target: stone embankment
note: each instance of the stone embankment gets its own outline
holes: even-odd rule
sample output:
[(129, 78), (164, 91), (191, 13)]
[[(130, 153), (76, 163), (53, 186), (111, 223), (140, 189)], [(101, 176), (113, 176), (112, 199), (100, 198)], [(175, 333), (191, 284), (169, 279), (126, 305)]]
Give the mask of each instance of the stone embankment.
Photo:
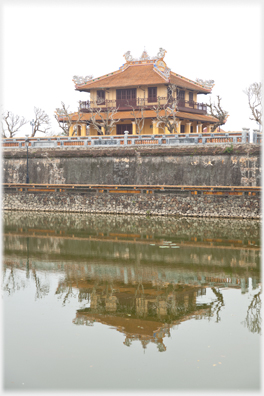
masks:
[(240, 196), (219, 196), (164, 194), (116, 194), (104, 193), (96, 195), (95, 193), (72, 194), (68, 192), (44, 193), (32, 193), (15, 192), (3, 194), (3, 210), (10, 210), (34, 211), (49, 212), (72, 212), (118, 214), (169, 216), (212, 217), (233, 218), (247, 218), (260, 219), (261, 210), (260, 207), (260, 197), (244, 195)]

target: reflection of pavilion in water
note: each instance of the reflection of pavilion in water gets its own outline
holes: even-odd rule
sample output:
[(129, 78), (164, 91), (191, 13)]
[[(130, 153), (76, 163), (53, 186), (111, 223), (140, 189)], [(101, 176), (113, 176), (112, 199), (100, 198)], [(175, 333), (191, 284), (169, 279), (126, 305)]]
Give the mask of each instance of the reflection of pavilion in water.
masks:
[[(79, 295), (79, 299), (87, 299), (90, 307), (77, 311), (76, 317), (72, 322), (78, 325), (92, 325), (95, 321), (112, 327), (121, 332), (126, 336), (124, 344), (130, 346), (132, 341), (139, 340), (144, 348), (151, 342), (156, 344), (160, 352), (166, 350), (163, 340), (165, 336), (170, 336), (170, 331), (171, 327), (179, 324), (184, 321), (194, 317), (199, 319), (210, 316), (212, 309), (210, 304), (197, 304), (197, 297), (206, 293), (206, 288), (187, 285), (157, 284), (153, 286), (153, 283), (123, 284), (119, 282), (113, 283), (104, 282), (92, 284), (92, 282), (86, 281), (78, 281)], [(77, 287), (76, 282), (71, 282), (71, 287)]]
[[(197, 319), (210, 318), (215, 314), (218, 322), (221, 308), (224, 304), (222, 295), (219, 289), (224, 287), (240, 289), (242, 293), (247, 293), (249, 285), (249, 277), (228, 276), (224, 272), (206, 272), (202, 273), (181, 268), (143, 266), (138, 268), (131, 265), (121, 266), (101, 264), (89, 264), (73, 269), (68, 268), (66, 279), (58, 285), (57, 293), (67, 293), (68, 288), (77, 288), (79, 301), (87, 300), (89, 308), (78, 310), (73, 323), (80, 325), (92, 325), (97, 322), (110, 326), (123, 333), (126, 337), (124, 344), (128, 346), (135, 340), (139, 340), (144, 348), (151, 342), (156, 344), (160, 352), (166, 350), (163, 340), (165, 336), (170, 336), (170, 330), (173, 326), (178, 325), (182, 322), (193, 318)], [(196, 301), (198, 297), (205, 295), (207, 288), (211, 288), (216, 297), (215, 301), (206, 304)], [(256, 289), (260, 280), (255, 276), (252, 280), (252, 288)]]
[[(25, 271), (28, 278), (31, 271), (35, 277), (37, 292), (36, 297), (46, 294), (47, 287), (39, 282), (37, 273), (60, 273), (64, 279), (59, 282), (55, 295), (63, 299), (63, 304), (74, 296), (78, 298), (79, 302), (83, 302), (90, 307), (77, 311), (74, 323), (90, 325), (96, 321), (114, 328), (126, 335), (125, 345), (130, 345), (133, 340), (140, 340), (144, 348), (150, 342), (156, 343), (160, 351), (166, 350), (163, 342), (164, 336), (170, 336), (170, 328), (192, 318), (198, 319), (209, 318), (215, 315), (216, 321), (220, 320), (220, 312), (224, 303), (221, 288), (225, 287), (239, 289), (243, 294), (248, 291), (250, 278), (252, 282), (252, 289), (256, 289), (259, 285), (260, 279), (259, 271), (252, 272), (245, 268), (237, 273), (232, 271), (232, 277), (228, 269), (222, 268), (207, 268), (202, 271), (187, 268), (183, 265), (174, 267), (166, 266), (145, 265), (140, 267), (126, 264), (122, 266), (114, 263), (77, 264), (76, 262), (49, 262), (37, 260), (6, 256), (4, 262), (4, 271), (10, 270), (15, 285), (15, 270)], [(211, 289), (216, 298), (207, 304), (202, 304), (199, 297), (205, 295), (207, 288)]]

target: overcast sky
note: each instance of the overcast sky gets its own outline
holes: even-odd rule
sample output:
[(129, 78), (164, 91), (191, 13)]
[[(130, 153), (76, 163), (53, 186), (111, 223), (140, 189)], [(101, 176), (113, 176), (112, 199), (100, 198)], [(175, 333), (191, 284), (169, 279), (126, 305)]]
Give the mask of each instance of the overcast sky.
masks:
[(70, 110), (76, 111), (79, 100), (88, 100), (88, 94), (75, 91), (72, 79), (74, 75), (86, 76), (92, 74), (95, 78), (116, 70), (125, 62), (123, 54), (130, 50), (133, 57), (139, 57), (145, 47), (150, 56), (155, 56), (160, 47), (165, 48), (167, 52), (164, 59), (171, 70), (193, 80), (198, 78), (215, 80), (213, 95), (199, 95), (198, 102), (207, 102), (211, 96), (213, 102), (218, 94), (222, 99), (222, 106), (230, 115), (223, 129), (227, 131), (238, 131), (245, 127), (258, 130), (257, 124), (249, 120), (250, 112), (243, 90), (252, 83), (261, 81), (262, 76), (261, 65), (262, 56), (261, 49), (261, 28), (262, 16), (261, 1), (231, 1), (226, 2), (190, 1), (131, 1), (127, 2), (101, 1), (22, 1), (5, 0), (3, 3), (1, 44), (2, 56), (2, 110), (8, 110), (32, 120), (34, 105), (46, 111), (52, 120), (52, 131), (59, 133), (59, 129), (54, 118), (54, 110), (61, 105), (61, 101), (70, 106)]

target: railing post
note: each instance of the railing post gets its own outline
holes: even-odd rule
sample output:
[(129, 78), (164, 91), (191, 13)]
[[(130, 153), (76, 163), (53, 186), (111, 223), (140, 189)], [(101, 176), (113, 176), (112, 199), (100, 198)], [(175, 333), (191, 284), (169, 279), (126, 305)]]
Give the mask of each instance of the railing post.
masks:
[(127, 145), (127, 142), (128, 134), (130, 132), (126, 131), (124, 133), (124, 145)]
[(249, 133), (250, 129), (248, 128), (242, 128), (242, 143), (246, 143), (247, 134)]
[(249, 142), (251, 143), (255, 143), (256, 144), (257, 143), (258, 135), (259, 131), (255, 129), (253, 131), (253, 137), (252, 135), (253, 139)]

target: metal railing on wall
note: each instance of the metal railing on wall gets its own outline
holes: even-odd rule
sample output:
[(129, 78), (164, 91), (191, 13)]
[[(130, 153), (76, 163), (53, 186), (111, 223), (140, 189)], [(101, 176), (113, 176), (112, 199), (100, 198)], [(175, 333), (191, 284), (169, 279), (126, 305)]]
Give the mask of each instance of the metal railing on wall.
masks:
[(57, 192), (69, 192), (73, 194), (84, 193), (90, 193), (94, 192), (100, 194), (100, 193), (123, 194), (154, 194), (163, 193), (176, 194), (201, 195), (232, 196), (239, 196), (246, 195), (259, 197), (261, 193), (261, 186), (203, 186), (177, 185), (137, 185), (95, 184), (53, 184), (31, 183), (30, 184), (24, 183), (3, 183), (2, 185), (5, 192), (38, 192), (42, 193)]
[[(257, 144), (262, 144), (262, 133), (254, 130), (251, 134), (249, 130), (244, 128), (242, 132), (229, 132), (225, 133), (221, 132), (207, 133), (173, 134), (147, 135), (134, 135), (130, 134), (126, 131), (123, 135), (82, 136), (74, 137), (60, 136), (62, 137), (46, 137), (40, 138), (36, 137), (28, 139), (28, 148), (61, 148), (78, 146), (89, 147), (87, 146), (95, 147), (102, 146), (113, 147), (128, 146), (145, 145), (168, 146), (191, 145), (224, 144), (246, 144), (250, 143)], [(13, 139), (2, 139), (2, 147), (7, 149), (26, 148), (26, 142), (25, 138), (15, 138)]]

